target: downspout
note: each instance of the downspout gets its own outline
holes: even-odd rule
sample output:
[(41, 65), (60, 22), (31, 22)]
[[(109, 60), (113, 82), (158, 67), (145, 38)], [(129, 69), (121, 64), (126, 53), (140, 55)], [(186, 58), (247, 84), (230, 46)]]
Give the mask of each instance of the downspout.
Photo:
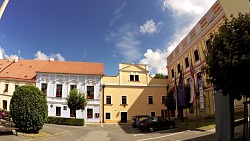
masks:
[(103, 84), (102, 87), (102, 123), (104, 123), (104, 94), (105, 84)]

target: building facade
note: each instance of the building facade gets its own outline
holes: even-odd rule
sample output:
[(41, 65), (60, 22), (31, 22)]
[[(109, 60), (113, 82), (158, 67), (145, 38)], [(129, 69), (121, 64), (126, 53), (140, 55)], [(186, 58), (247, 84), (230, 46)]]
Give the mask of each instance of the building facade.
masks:
[(9, 111), (9, 106), (13, 93), (18, 86), (25, 85), (35, 85), (36, 77), (36, 76), (35, 72), (39, 69), (40, 69), (49, 63), (49, 61), (43, 61), (35, 60), (37, 61), (31, 60), (20, 60), (17, 58), (12, 58), (8, 59), (1, 59), (0, 62), (0, 109), (4, 109)]
[(103, 76), (101, 83), (102, 87), (101, 114), (101, 122), (110, 123), (125, 123), (130, 122), (132, 116), (139, 115), (151, 115), (167, 117), (166, 107), (164, 104), (166, 97), (167, 90), (166, 87), (168, 83), (168, 79), (162, 79), (154, 78), (150, 77), (147, 65), (137, 64), (131, 64), (119, 63), (119, 74), (116, 76)]
[[(185, 84), (189, 83), (190, 73), (190, 66), (193, 65), (194, 67), (195, 76), (196, 90), (198, 90), (197, 76), (202, 78), (203, 84), (204, 97), (205, 109), (205, 113), (207, 116), (214, 115), (214, 105), (213, 86), (207, 83), (205, 80), (207, 76), (203, 76), (201, 73), (201, 70), (204, 65), (206, 65), (205, 57), (205, 53), (207, 49), (210, 41), (209, 35), (212, 33), (217, 32), (220, 25), (225, 17), (230, 18), (231, 13), (232, 15), (237, 16), (239, 12), (246, 13), (250, 12), (250, 4), (249, 0), (241, 0), (237, 1), (231, 0), (217, 0), (214, 4), (187, 35), (170, 54), (167, 58), (167, 64), (168, 74), (170, 82), (170, 86), (173, 87), (175, 78), (179, 79), (179, 72), (182, 70), (184, 73), (184, 82)], [(194, 112), (191, 111), (187, 112), (189, 117), (195, 117), (200, 116), (200, 107), (201, 103), (198, 98), (194, 103)], [(235, 101), (235, 110), (241, 110), (242, 105), (242, 101)]]
[[(36, 86), (46, 94), (48, 107), (48, 116), (63, 117), (67, 118), (76, 116), (76, 118), (81, 118), (85, 119), (85, 122), (100, 122), (99, 114), (100, 112), (100, 86), (101, 78), (104, 73), (103, 64), (99, 63), (79, 62), (65, 62), (55, 61), (50, 63), (45, 67), (37, 71), (36, 82)], [(74, 88), (78, 89), (80, 92), (85, 93), (87, 100), (87, 104), (84, 110), (77, 110), (76, 113), (68, 108), (66, 98), (68, 97), (70, 90), (74, 89)]]

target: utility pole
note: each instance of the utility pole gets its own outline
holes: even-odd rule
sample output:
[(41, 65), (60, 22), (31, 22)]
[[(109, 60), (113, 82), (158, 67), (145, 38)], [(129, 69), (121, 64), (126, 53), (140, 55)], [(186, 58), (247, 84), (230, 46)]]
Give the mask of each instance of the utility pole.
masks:
[(6, 7), (9, 1), (10, 0), (4, 0), (0, 8), (0, 21), (1, 19), (1, 18)]

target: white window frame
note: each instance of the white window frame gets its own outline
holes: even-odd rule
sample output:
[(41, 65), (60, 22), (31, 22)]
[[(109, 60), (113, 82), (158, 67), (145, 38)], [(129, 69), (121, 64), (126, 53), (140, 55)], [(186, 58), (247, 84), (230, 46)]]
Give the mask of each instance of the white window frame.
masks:
[[(112, 120), (112, 113), (108, 111), (109, 112), (105, 112), (105, 120)], [(110, 119), (107, 119), (106, 114), (107, 113), (111, 114), (110, 115)]]
[(111, 103), (110, 104), (112, 104), (112, 95), (106, 95), (105, 98), (105, 104), (108, 104), (107, 101), (107, 96), (110, 96), (111, 98)]
[(126, 104), (128, 104), (128, 96), (126, 95), (121, 95), (121, 104), (123, 105), (122, 101), (122, 97), (125, 96), (126, 96)]
[[(95, 85), (86, 85), (85, 89), (86, 91), (86, 95), (87, 99), (88, 99), (87, 95), (88, 96), (87, 90), (88, 91), (87, 87), (88, 89), (88, 86), (93, 86), (94, 88), (94, 93), (92, 101), (93, 100), (95, 99), (95, 93), (96, 93), (95, 89)], [(91, 99), (90, 98), (90, 100), (91, 100)]]
[(165, 96), (167, 99), (167, 96), (166, 95), (161, 95), (161, 104), (164, 104), (162, 100), (162, 97)]
[(152, 105), (149, 103), (149, 97), (152, 96), (152, 101), (153, 103), (151, 104), (154, 104), (154, 96), (152, 95), (148, 95), (147, 100), (148, 100), (148, 104)]
[(150, 111), (150, 115), (151, 117), (153, 112), (154, 112), (156, 117), (156, 111)]

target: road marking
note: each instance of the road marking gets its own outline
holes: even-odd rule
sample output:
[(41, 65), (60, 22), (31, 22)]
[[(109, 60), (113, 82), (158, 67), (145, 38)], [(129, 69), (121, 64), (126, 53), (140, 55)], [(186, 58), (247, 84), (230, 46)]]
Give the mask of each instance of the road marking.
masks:
[(133, 136), (141, 136), (146, 134), (136, 134)]
[(84, 127), (86, 127), (86, 124), (84, 124)]
[(102, 125), (101, 123), (101, 127), (104, 127), (103, 123)]
[[(155, 137), (153, 138), (149, 138), (137, 140), (138, 141), (144, 141), (157, 139), (166, 137), (175, 135), (180, 134), (185, 132), (178, 132), (176, 133), (170, 134), (168, 135)], [(187, 129), (187, 131), (188, 131), (188, 130)]]

